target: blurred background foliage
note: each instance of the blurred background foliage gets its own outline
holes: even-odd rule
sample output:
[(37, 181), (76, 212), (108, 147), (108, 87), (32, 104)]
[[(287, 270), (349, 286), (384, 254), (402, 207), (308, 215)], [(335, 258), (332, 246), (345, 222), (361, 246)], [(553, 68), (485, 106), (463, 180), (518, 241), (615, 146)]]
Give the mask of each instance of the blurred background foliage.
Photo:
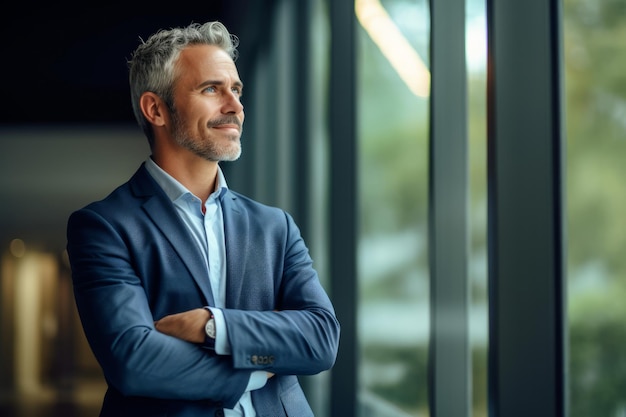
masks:
[(626, 214), (626, 81), (626, 0), (564, 0), (565, 121), (567, 140), (567, 175), (566, 179), (569, 319), (570, 345), (570, 413), (572, 417), (601, 416), (625, 416), (626, 412), (626, 306)]

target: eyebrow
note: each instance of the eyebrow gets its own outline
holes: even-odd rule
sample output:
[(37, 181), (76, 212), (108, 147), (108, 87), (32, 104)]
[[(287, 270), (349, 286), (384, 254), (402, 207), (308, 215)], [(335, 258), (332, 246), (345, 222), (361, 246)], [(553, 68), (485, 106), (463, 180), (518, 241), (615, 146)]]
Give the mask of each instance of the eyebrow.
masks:
[[(202, 88), (203, 88), (210, 85), (218, 85), (220, 86), (225, 85), (225, 82), (221, 80), (207, 80), (203, 82), (197, 87)], [(240, 81), (235, 81), (234, 83), (233, 81), (233, 86), (243, 89), (243, 83)]]

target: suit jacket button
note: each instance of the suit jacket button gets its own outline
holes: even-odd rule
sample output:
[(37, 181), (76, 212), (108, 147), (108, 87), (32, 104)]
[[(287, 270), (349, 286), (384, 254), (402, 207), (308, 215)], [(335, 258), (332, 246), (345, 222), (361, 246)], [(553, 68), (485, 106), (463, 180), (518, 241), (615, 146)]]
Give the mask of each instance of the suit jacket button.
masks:
[(224, 411), (223, 409), (217, 409), (215, 413), (215, 417), (223, 417), (225, 416)]

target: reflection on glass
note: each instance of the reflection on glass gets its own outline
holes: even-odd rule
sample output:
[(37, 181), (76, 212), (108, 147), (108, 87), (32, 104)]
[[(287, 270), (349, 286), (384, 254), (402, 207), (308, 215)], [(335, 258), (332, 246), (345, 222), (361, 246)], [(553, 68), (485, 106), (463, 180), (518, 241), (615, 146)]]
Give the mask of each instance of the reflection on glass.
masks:
[(470, 325), (470, 334), (472, 350), (472, 417), (487, 417), (487, 361), (488, 331), (487, 312), (488, 306), (487, 289), (487, 193), (486, 172), (487, 168), (486, 151), (486, 49), (487, 45), (486, 30), (486, 0), (466, 0), (466, 57), (468, 76), (468, 145), (470, 211), (469, 216), (470, 243), (469, 274), (471, 292)]
[[(427, 243), (428, 99), (422, 84), (429, 82), (427, 66), (429, 35), (429, 13), (426, 1), (360, 1), (355, 2), (355, 11), (360, 25), (358, 31), (358, 126), (359, 238), (358, 243), (360, 364), (359, 369), (361, 416), (395, 417), (428, 415), (427, 386), (427, 357), (429, 314), (429, 300)], [(407, 78), (406, 70), (418, 69)], [(399, 56), (409, 57), (407, 66)], [(404, 53), (397, 54), (398, 48), (404, 48)], [(418, 84), (410, 83), (417, 78)]]
[(567, 146), (567, 182), (568, 282), (570, 413), (571, 417), (602, 416), (626, 416), (626, 302), (626, 258), (623, 253), (626, 246), (626, 194), (624, 183), (626, 176), (626, 44), (626, 0), (601, 1), (577, 0), (565, 0), (563, 7), (564, 25), (565, 107)]

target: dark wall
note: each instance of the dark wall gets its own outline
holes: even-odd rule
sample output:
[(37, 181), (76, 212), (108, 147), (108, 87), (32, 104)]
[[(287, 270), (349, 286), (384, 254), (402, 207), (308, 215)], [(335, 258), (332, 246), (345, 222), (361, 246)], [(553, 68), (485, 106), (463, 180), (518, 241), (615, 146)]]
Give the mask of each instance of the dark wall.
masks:
[(0, 85), (0, 124), (103, 123), (133, 122), (127, 82), (127, 61), (138, 43), (160, 28), (166, 28), (211, 20), (220, 20), (242, 39), (240, 71), (250, 67), (263, 39), (261, 25), (272, 2), (247, 0), (219, 0), (194, 4), (186, 3), (184, 7), (167, 6), (167, 10), (155, 3), (129, 10), (125, 8), (93, 5), (66, 7), (58, 3), (41, 6), (27, 2), (12, 5), (14, 12), (1, 14), (0, 39), (2, 43), (2, 81)]

